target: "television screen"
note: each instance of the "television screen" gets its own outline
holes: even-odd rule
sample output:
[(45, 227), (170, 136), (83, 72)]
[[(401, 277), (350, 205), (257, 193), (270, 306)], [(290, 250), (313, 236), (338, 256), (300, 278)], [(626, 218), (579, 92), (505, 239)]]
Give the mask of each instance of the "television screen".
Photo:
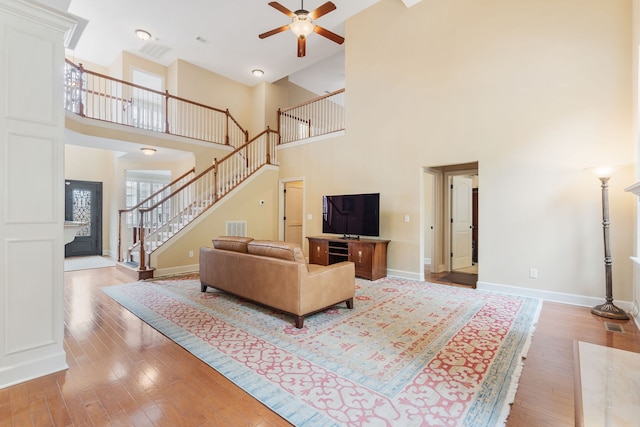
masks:
[(379, 236), (379, 193), (371, 193), (369, 194), (337, 195), (329, 196), (323, 196), (323, 223), (322, 232), (328, 234), (341, 234), (344, 238), (364, 236)]

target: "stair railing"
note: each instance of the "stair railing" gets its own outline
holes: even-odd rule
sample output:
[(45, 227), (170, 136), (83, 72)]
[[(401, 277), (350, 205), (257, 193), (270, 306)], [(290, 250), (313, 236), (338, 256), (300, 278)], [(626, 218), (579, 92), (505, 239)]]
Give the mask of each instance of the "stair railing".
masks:
[(277, 132), (267, 129), (220, 160), (214, 159), (213, 165), (167, 196), (150, 206), (139, 209), (139, 221), (140, 237), (138, 242), (132, 246), (132, 251), (139, 250), (139, 270), (147, 270), (150, 254), (239, 185), (265, 165), (277, 165)]
[(76, 65), (67, 60), (65, 66), (65, 109), (81, 116), (113, 123), (215, 143), (239, 147), (248, 141), (248, 131), (243, 129), (229, 111), (208, 106), (172, 95), (167, 91), (163, 92), (151, 89), (84, 69), (82, 64)]
[(345, 129), (344, 107), (344, 95), (345, 89), (341, 89), (336, 91), (303, 103), (296, 106), (278, 110), (278, 132), (280, 139), (279, 143), (283, 144), (330, 133), (340, 131)]
[(118, 262), (128, 261), (132, 261), (129, 250), (139, 239), (139, 229), (137, 226), (137, 221), (139, 217), (139, 209), (151, 206), (175, 191), (191, 180), (195, 174), (195, 167), (175, 179), (165, 186), (134, 206), (126, 209), (122, 209), (118, 210)]

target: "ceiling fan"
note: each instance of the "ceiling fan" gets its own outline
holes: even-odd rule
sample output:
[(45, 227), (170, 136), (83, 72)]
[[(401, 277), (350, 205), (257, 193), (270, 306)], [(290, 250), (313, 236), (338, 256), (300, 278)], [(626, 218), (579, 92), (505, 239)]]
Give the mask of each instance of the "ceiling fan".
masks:
[(306, 37), (313, 32), (317, 33), (334, 42), (340, 44), (344, 43), (344, 38), (313, 23), (313, 21), (330, 12), (336, 9), (335, 4), (330, 1), (325, 3), (311, 12), (304, 9), (303, 0), (301, 0), (301, 8), (293, 12), (288, 9), (277, 2), (270, 2), (269, 5), (293, 19), (291, 23), (259, 35), (260, 40), (290, 29), (298, 38), (297, 57), (304, 57), (306, 53)]

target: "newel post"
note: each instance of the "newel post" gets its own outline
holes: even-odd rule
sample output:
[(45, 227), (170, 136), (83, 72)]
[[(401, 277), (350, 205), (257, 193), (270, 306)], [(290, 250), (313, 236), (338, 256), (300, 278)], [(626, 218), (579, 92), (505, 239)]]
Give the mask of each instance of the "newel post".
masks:
[(218, 162), (217, 158), (214, 158), (213, 169), (213, 184), (214, 188), (213, 192), (214, 202), (217, 202), (218, 198), (218, 191), (217, 178), (218, 166)]
[(269, 126), (267, 126), (266, 135), (266, 164), (271, 164), (271, 131)]
[(165, 133), (170, 134), (169, 121), (169, 99), (170, 95), (168, 90), (165, 90)]
[(144, 212), (140, 209), (139, 234), (139, 243), (140, 247), (139, 254), (140, 259), (139, 264), (139, 270), (146, 270), (146, 265), (145, 242), (144, 216)]
[(230, 115), (228, 107), (226, 110), (226, 128), (225, 143), (226, 145), (230, 145), (229, 129), (229, 125)]
[(118, 262), (122, 262), (121, 238), (122, 234), (122, 216), (123, 210), (118, 210), (118, 228), (117, 245), (117, 249), (118, 253), (117, 260)]
[(79, 94), (79, 108), (78, 115), (82, 116), (83, 117), (85, 116), (84, 109), (84, 105), (82, 99), (83, 99), (81, 94), (83, 89), (83, 76), (85, 71), (83, 66), (80, 62), (78, 67), (80, 71), (79, 82), (78, 92)]
[(282, 109), (278, 108), (277, 115), (277, 122), (278, 144), (279, 146), (281, 143), (281, 110)]

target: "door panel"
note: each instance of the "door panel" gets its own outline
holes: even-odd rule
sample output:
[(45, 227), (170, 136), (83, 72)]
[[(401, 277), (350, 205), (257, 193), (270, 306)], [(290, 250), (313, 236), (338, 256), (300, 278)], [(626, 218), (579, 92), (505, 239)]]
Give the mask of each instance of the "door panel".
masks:
[(454, 270), (471, 266), (472, 264), (472, 179), (464, 176), (453, 176), (452, 191), (452, 218), (451, 241), (451, 269)]
[(286, 242), (297, 243), (302, 247), (302, 205), (303, 185), (302, 181), (286, 182), (285, 185), (285, 237), (284, 239)]
[(88, 225), (81, 227), (73, 241), (65, 245), (65, 257), (78, 256), (102, 255), (102, 182), (77, 181), (65, 180), (65, 220), (70, 221), (75, 221), (84, 222)]

